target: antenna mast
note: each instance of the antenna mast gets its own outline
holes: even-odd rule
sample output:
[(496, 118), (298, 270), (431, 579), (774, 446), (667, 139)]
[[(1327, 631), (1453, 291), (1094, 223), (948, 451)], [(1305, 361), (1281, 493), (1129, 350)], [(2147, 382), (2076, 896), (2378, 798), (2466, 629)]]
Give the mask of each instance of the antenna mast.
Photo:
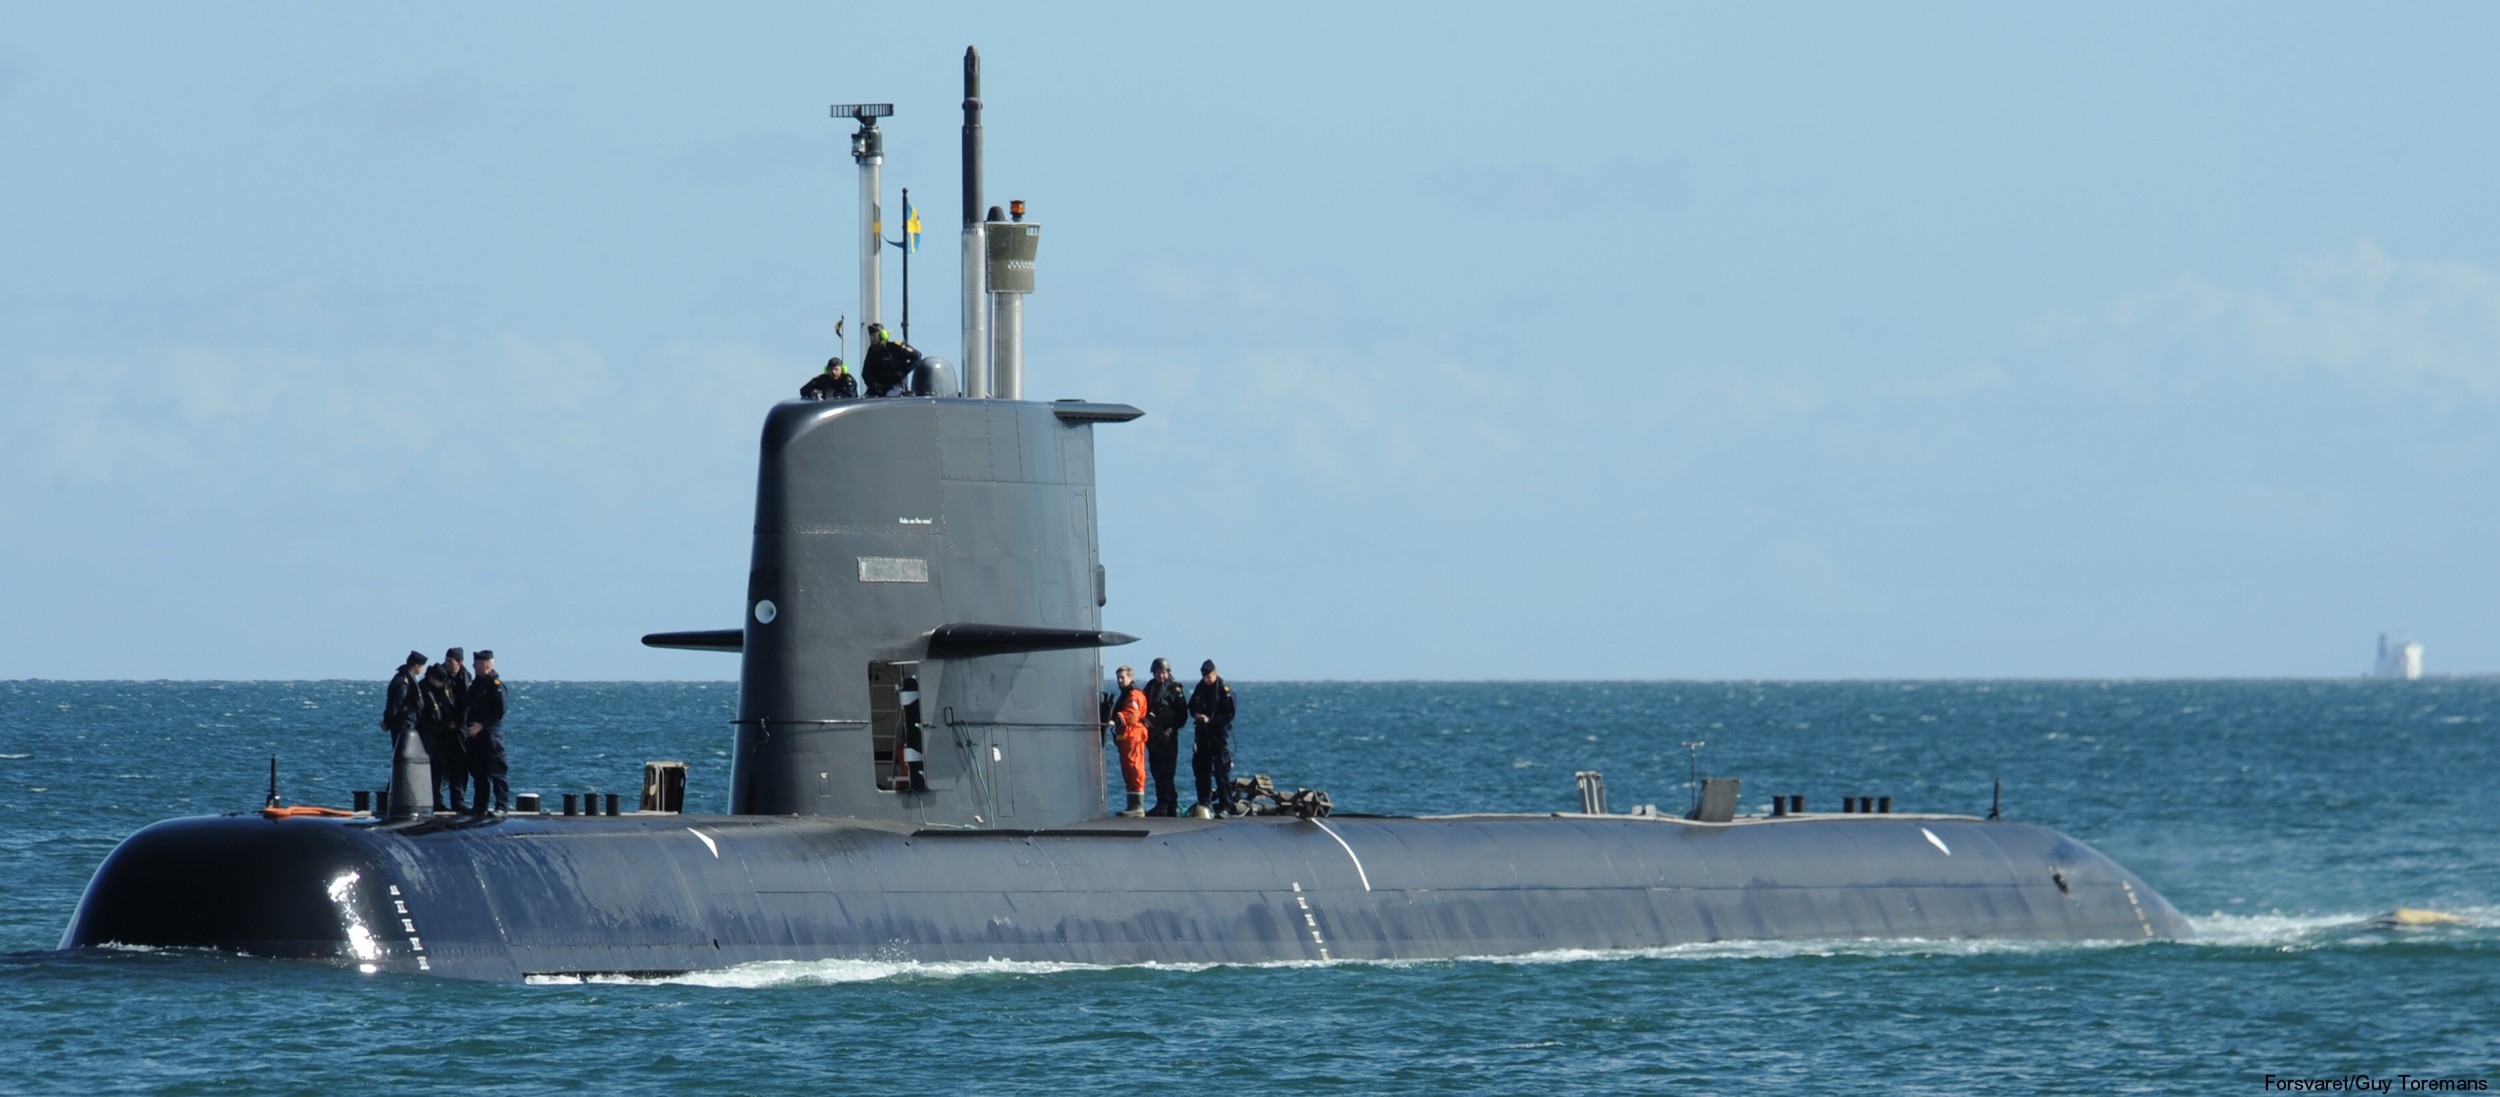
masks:
[(878, 323), (881, 312), (881, 266), (883, 242), (881, 220), (881, 169), (883, 161), (882, 134), (874, 120), (893, 115), (893, 105), (888, 103), (838, 104), (831, 107), (832, 118), (853, 118), (860, 127), (851, 137), (851, 151), (858, 168), (859, 194), (859, 263), (860, 308), (864, 325)]
[(964, 395), (978, 400), (992, 395), (986, 267), (987, 261), (981, 198), (984, 169), (983, 162), (979, 59), (977, 48), (968, 47), (964, 59), (964, 120), (962, 128), (962, 204), (961, 289)]

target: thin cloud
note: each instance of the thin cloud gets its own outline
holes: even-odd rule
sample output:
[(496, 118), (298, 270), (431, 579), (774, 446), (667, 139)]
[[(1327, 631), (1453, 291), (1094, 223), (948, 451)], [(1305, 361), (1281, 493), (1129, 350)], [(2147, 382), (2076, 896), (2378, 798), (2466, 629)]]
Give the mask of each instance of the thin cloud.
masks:
[(65, 486), (129, 484), (183, 498), (233, 491), (248, 482), (277, 482), (352, 493), (421, 472), (432, 459), (484, 453), (562, 472), (630, 430), (641, 416), (602, 354), (579, 340), (540, 341), (508, 334), (474, 343), (423, 349), (386, 348), (331, 355), (189, 346), (152, 351), (119, 361), (40, 360), (17, 371), (11, 385), (19, 394), (8, 445), (34, 480)]
[[(2304, 258), (2290, 265), (2281, 286), (2268, 289), (2237, 289), (2187, 277), (2166, 291), (2123, 299), (2108, 310), (2098, 330), (2085, 333), (2110, 343), (2098, 349), (2094, 365), (2107, 373), (2125, 373), (2148, 365), (2190, 362), (2224, 370), (2254, 366), (2280, 371), (2315, 371), (2367, 388), (2467, 395), (2485, 401), (2500, 400), (2500, 274), (2474, 264), (2452, 260), (2397, 259), (2365, 238), (2345, 251)], [(2045, 325), (2063, 335), (2072, 324)]]

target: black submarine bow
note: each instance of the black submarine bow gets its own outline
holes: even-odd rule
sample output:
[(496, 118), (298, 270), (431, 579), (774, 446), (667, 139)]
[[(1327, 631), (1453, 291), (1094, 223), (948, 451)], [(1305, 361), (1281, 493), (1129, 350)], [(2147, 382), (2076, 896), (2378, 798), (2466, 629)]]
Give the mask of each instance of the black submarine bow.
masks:
[[(1580, 813), (1109, 819), (1098, 695), (1104, 648), (1134, 639), (1104, 628), (1094, 428), (1141, 415), (1129, 405), (1009, 399), (1021, 388), (1020, 349), (979, 343), (1018, 337), (1012, 310), (985, 332), (966, 321), (966, 362), (987, 361), (996, 375), (904, 398), (782, 402), (763, 417), (743, 628), (646, 635), (649, 645), (738, 653), (741, 683), (726, 814), (680, 814), (665, 794), (630, 815), (448, 818), (402, 803), (389, 819), (308, 814), (304, 808), (164, 821), (137, 832), (107, 856), (71, 920), (62, 947), (186, 947), (463, 978), (666, 973), (755, 962), (829, 959), (1018, 960), (1104, 964), (1425, 959), (1772, 938), (2157, 939), (2189, 935), (2186, 921), (2146, 883), (2084, 844), (2040, 826), (1957, 815), (1736, 813), (1734, 783), (1716, 787), (1697, 819), (1605, 812), (1601, 792)], [(877, 110), (854, 109), (863, 219), (876, 217)], [(873, 236), (863, 236), (863, 321), (877, 319)], [(1030, 288), (1030, 248), (1016, 277), (982, 282), (993, 295)], [(967, 133), (980, 94), (967, 51)], [(561, 734), (517, 713), (514, 735)]]

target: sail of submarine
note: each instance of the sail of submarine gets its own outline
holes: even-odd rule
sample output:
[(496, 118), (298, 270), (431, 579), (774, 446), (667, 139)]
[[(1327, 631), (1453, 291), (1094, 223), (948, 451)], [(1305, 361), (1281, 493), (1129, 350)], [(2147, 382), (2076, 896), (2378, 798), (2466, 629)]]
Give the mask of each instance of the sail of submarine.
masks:
[[(1107, 818), (1097, 698), (1102, 648), (1133, 639), (1101, 628), (1106, 589), (1096, 542), (1094, 428), (1143, 414), (1119, 403), (1021, 401), (1020, 323), (998, 300), (1028, 288), (1037, 225), (984, 219), (980, 205), (978, 53), (966, 51), (964, 233), (968, 271), (963, 377), (930, 367), (907, 398), (779, 403), (762, 423), (753, 547), (740, 628), (646, 636), (647, 644), (738, 653), (742, 682), (726, 814), (458, 817), (432, 813), (406, 759), (388, 817), (302, 817), (260, 812), (169, 820), (138, 831), (106, 857), (72, 917), (62, 947), (192, 948), (474, 979), (681, 972), (765, 961), (836, 959), (1021, 960), (1109, 964), (1447, 958), (1736, 940), (1861, 938), (2160, 939), (2189, 936), (2186, 920), (2144, 881), (2083, 843), (2039, 826), (1963, 816), (1857, 813), (1691, 818), (1607, 813)], [(863, 218), (874, 224), (879, 110), (836, 108), (857, 123)], [(863, 315), (876, 318), (875, 264), (863, 263)], [(894, 760), (916, 741), (917, 771)]]

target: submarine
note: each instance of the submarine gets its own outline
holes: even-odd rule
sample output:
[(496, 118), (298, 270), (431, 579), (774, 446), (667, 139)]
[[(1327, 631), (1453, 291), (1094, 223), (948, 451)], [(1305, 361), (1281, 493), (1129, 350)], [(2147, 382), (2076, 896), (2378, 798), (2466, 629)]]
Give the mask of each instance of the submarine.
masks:
[[(368, 812), (277, 807), (224, 815), (159, 821), (126, 838), (104, 859), (73, 914), (61, 947), (191, 949), (473, 980), (665, 975), (770, 961), (1034, 961), (1102, 965), (1446, 959), (1755, 940), (1844, 939), (2162, 940), (2191, 936), (2189, 925), (2155, 889), (2088, 845), (2045, 827), (1988, 816), (1899, 813), (1854, 799), (1838, 814), (1780, 796), (1769, 815), (1739, 815), (1734, 781), (1711, 780), (1690, 815), (1608, 811), (1600, 776), (1583, 774), (1580, 811), (1383, 816), (1335, 812), (1322, 794), (1267, 795), (1259, 811), (1206, 818), (1128, 818), (1109, 814), (1100, 698), (1104, 650), (1135, 639), (1102, 627), (1109, 586), (1098, 545), (1095, 433), (1145, 414), (1124, 403), (1023, 398), (1020, 295), (1030, 290), (1040, 226), (980, 207), (979, 54), (965, 53), (962, 363), (924, 362), (903, 396), (779, 402), (760, 425), (752, 554), (738, 628), (649, 634), (646, 645), (736, 655), (741, 671), (726, 813), (690, 813), (662, 788), (633, 810), (463, 815), (434, 812), (421, 750), (397, 758), (388, 805)], [(877, 317), (882, 103), (844, 106), (861, 179), (862, 315)]]

